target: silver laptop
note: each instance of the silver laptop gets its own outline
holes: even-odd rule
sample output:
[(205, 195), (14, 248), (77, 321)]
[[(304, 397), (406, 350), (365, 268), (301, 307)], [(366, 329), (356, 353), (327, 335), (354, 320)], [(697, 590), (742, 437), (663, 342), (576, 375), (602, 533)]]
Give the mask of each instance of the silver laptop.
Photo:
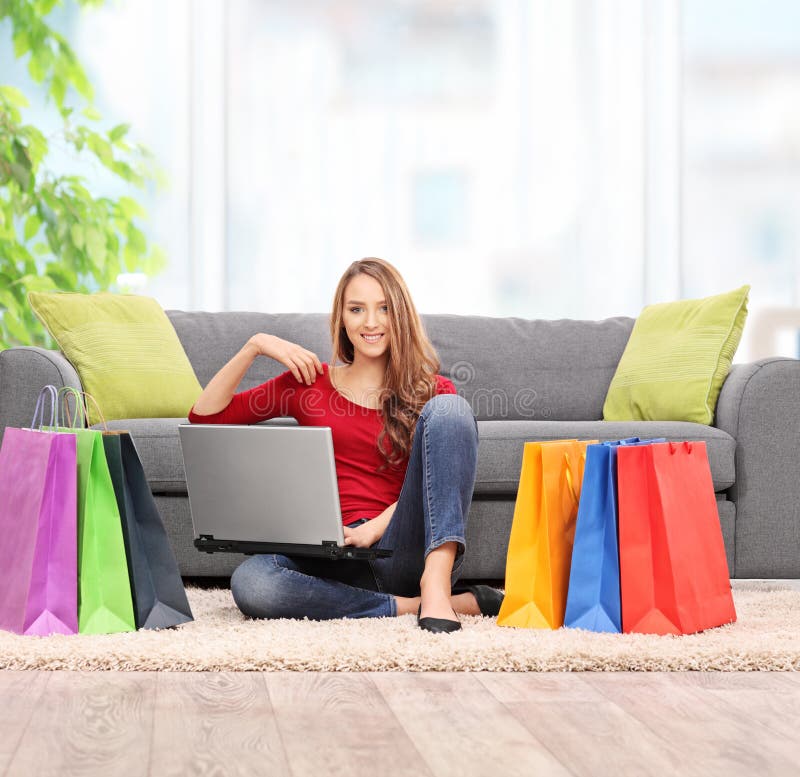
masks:
[(341, 559), (370, 559), (392, 555), (390, 550), (345, 546), (331, 432), (330, 427), (207, 425), (186, 424), (179, 427), (196, 548), (206, 552), (273, 553)]

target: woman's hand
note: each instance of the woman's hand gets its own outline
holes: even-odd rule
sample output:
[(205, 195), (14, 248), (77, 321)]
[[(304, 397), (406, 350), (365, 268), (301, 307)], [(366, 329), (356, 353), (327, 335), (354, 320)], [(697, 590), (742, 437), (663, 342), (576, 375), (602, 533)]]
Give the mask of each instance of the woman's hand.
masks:
[(286, 366), (298, 381), (310, 385), (316, 380), (317, 372), (322, 376), (323, 370), (321, 363), (316, 354), (296, 344), (269, 334), (259, 333), (250, 338), (248, 344), (255, 348), (256, 354), (272, 358)]
[(383, 535), (391, 519), (396, 508), (397, 502), (395, 502), (390, 505), (379, 515), (355, 528), (343, 527), (344, 535), (344, 544), (359, 547), (370, 547), (379, 541)]
[(344, 544), (350, 546), (366, 548), (370, 547), (380, 540), (383, 534), (383, 527), (374, 524), (381, 523), (375, 518), (364, 523), (355, 528), (343, 527), (344, 535)]

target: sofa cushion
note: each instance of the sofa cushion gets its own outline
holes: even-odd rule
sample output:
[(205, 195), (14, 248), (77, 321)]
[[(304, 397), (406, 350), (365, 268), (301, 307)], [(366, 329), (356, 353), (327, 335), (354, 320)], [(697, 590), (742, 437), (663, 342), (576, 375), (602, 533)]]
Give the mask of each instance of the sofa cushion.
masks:
[(443, 373), (453, 381), (458, 391), (470, 404), (478, 420), (548, 420), (552, 421), (601, 420), (605, 396), (632, 329), (633, 318), (613, 318), (600, 321), (558, 320), (552, 321), (472, 316), (432, 315), (423, 317), (429, 335), (442, 361)]
[[(33, 310), (57, 342), (62, 352), (78, 373), (83, 389), (93, 397), (106, 420), (132, 417), (168, 417), (186, 413), (201, 393), (201, 388), (173, 327), (157, 301), (146, 296), (105, 293), (88, 294), (29, 292), (28, 299)], [(88, 402), (88, 412), (91, 423), (97, 423), (101, 417), (93, 402)]]
[[(552, 321), (441, 314), (422, 315), (424, 326), (441, 360), (441, 373), (454, 382), (459, 394), (469, 402), (477, 419), (556, 420), (601, 420), (605, 397), (635, 320), (621, 317), (597, 321), (556, 320)], [(331, 345), (327, 314), (271, 314), (243, 312), (197, 312), (167, 311), (202, 386), (257, 332), (265, 332), (295, 342), (316, 353), (322, 361), (330, 361)], [(240, 389), (249, 389), (287, 369), (272, 359), (257, 359), (242, 381)]]
[[(596, 422), (479, 421), (479, 451), (475, 495), (514, 497), (517, 489), (524, 441), (569, 438), (610, 440), (631, 437), (664, 437), (670, 440), (702, 440), (706, 442), (715, 490), (719, 492), (729, 488), (734, 483), (734, 461), (735, 441), (728, 434), (713, 427), (683, 422)], [(133, 419), (109, 422), (107, 428), (128, 430), (132, 435), (153, 493), (186, 494), (185, 474), (177, 427), (187, 419)], [(297, 424), (293, 419), (275, 419), (265, 424)]]
[(611, 384), (604, 406), (603, 418), (612, 421), (637, 420), (672, 420), (711, 424), (714, 418), (716, 403), (742, 335), (747, 314), (747, 298), (750, 287), (746, 285), (734, 291), (701, 299), (656, 304), (645, 307), (638, 318)]

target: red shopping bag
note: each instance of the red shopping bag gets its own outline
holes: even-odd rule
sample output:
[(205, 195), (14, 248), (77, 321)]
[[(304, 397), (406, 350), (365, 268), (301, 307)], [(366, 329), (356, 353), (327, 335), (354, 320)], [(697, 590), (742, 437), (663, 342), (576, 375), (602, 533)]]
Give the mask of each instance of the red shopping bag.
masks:
[(727, 563), (705, 443), (701, 442), (684, 442), (619, 447), (618, 453), (619, 537), (623, 633), (687, 634), (736, 621)]

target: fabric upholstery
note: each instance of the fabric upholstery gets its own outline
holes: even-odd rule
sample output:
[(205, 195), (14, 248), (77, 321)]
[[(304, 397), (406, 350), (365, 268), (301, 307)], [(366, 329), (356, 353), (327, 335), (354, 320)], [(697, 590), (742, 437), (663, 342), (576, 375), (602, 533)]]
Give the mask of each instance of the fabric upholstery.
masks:
[(800, 360), (773, 358), (734, 367), (723, 388), (717, 407), (717, 423), (721, 429), (737, 439), (736, 481), (728, 496), (736, 502), (736, 577), (778, 577), (800, 578), (800, 502), (797, 497), (800, 449)]
[(747, 313), (746, 303), (750, 286), (744, 286), (734, 291), (696, 300), (683, 300), (646, 306), (638, 317), (609, 389), (603, 409), (603, 419), (614, 421), (635, 420), (672, 420), (711, 424), (720, 389), (730, 369), (734, 354), (741, 338)]

